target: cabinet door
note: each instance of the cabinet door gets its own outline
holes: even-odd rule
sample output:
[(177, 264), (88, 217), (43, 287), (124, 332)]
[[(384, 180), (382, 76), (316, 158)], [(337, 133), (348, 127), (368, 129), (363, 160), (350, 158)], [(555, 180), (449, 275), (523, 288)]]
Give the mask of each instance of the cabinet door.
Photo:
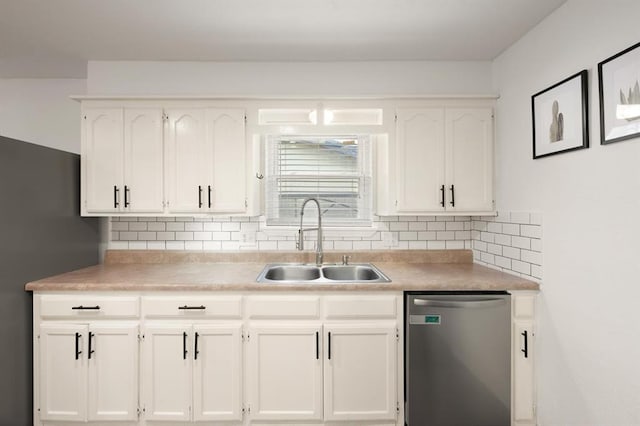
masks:
[(249, 396), (252, 420), (275, 420), (279, 421), (290, 420), (301, 421), (322, 419), (322, 382), (321, 329), (320, 325), (296, 326), (274, 326), (267, 327), (252, 327), (249, 331), (249, 347), (248, 360), (250, 369), (248, 377)]
[(126, 108), (124, 112), (124, 184), (123, 191), (127, 190), (126, 199), (128, 206), (124, 206), (125, 197), (123, 193), (123, 205), (129, 213), (163, 213), (163, 125), (161, 108)]
[(40, 350), (39, 356), (40, 364), (40, 418), (44, 421), (86, 421), (87, 368), (86, 349), (86, 340), (88, 336), (88, 326), (73, 324), (49, 324), (43, 323), (40, 327), (40, 336), (39, 340)]
[(167, 144), (167, 152), (168, 186), (169, 192), (168, 207), (169, 213), (201, 213), (205, 211), (207, 192), (207, 186), (204, 166), (208, 161), (206, 157), (205, 108), (200, 109), (170, 109), (166, 111), (169, 117)]
[(193, 420), (197, 421), (216, 420), (242, 420), (242, 414), (242, 347), (241, 324), (232, 325), (194, 325), (193, 374), (193, 414)]
[[(244, 111), (237, 109), (226, 110), (222, 109), (209, 109), (207, 113), (208, 139), (211, 156), (211, 178), (207, 185), (207, 206), (214, 212), (243, 212), (247, 209), (245, 205), (246, 197), (246, 148)], [(211, 193), (209, 196), (209, 185), (211, 185)]]
[(97, 323), (90, 325), (87, 346), (89, 402), (88, 420), (93, 421), (116, 420), (124, 421), (128, 420), (132, 421), (137, 420), (138, 394), (138, 325), (134, 323), (120, 324)]
[(191, 329), (187, 326), (177, 325), (147, 326), (144, 332), (143, 357), (142, 367), (143, 371), (142, 383), (143, 387), (142, 394), (147, 420), (190, 420), (191, 383), (191, 362), (192, 358), (191, 349), (193, 344), (189, 338)]
[(324, 421), (391, 420), (395, 420), (397, 411), (397, 358), (397, 337), (395, 324), (381, 325), (325, 325), (325, 334), (327, 341), (325, 349), (324, 396)]
[[(513, 344), (513, 410), (513, 415), (514, 424), (522, 425), (535, 424), (534, 402), (533, 339), (532, 331), (534, 323), (530, 320), (515, 320), (513, 324), (513, 334), (512, 338)], [(526, 341), (526, 355), (525, 352), (525, 339)]]
[(85, 162), (86, 184), (84, 193), (87, 212), (103, 213), (120, 211), (123, 205), (123, 110), (119, 108), (86, 108), (84, 112), (83, 158)]
[(423, 108), (421, 109), (401, 109), (397, 111), (396, 156), (396, 189), (397, 211), (403, 213), (438, 212), (443, 210), (441, 189), (445, 182), (444, 151), (445, 147), (444, 108)]
[[(456, 109), (451, 108), (446, 111), (447, 167), (447, 209), (453, 211), (493, 211), (493, 117), (491, 108)], [(450, 204), (454, 195), (455, 205)], [(452, 184), (454, 189), (452, 194)]]

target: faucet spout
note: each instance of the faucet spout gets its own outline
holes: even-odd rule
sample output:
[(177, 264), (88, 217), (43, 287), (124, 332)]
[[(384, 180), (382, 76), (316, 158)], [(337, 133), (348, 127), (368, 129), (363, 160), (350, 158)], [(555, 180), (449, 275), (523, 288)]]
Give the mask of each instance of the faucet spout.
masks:
[[(319, 201), (315, 198), (308, 198), (304, 200), (301, 208), (300, 217), (300, 227), (298, 231), (298, 240), (297, 247), (299, 251), (304, 249), (304, 231), (317, 230), (316, 258), (316, 264), (320, 266), (323, 262), (323, 251), (322, 242), (323, 238), (322, 229), (322, 214), (320, 205)], [(318, 224), (317, 228), (303, 228), (303, 223), (304, 211), (307, 203), (311, 201), (315, 202), (318, 212)]]

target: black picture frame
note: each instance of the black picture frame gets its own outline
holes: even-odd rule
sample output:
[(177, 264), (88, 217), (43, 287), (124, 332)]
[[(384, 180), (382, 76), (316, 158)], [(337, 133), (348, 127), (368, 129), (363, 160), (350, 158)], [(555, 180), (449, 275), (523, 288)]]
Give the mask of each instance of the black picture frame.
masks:
[(606, 59), (598, 64), (599, 99), (600, 115), (600, 133), (601, 145), (628, 140), (640, 136), (640, 42)]
[(588, 81), (588, 71), (585, 69), (533, 95), (531, 99), (533, 139), (533, 160), (557, 154), (589, 148)]

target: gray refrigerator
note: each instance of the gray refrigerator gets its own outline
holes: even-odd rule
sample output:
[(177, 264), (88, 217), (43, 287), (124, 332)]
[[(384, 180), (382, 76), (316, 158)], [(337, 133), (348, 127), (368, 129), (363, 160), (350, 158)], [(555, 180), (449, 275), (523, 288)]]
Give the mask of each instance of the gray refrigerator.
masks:
[(83, 218), (79, 216), (80, 200), (80, 159), (77, 155), (0, 136), (0, 339), (0, 378), (0, 425), (33, 425), (32, 358), (32, 294), (24, 291), (25, 284), (31, 281), (99, 263), (99, 221), (95, 218)]

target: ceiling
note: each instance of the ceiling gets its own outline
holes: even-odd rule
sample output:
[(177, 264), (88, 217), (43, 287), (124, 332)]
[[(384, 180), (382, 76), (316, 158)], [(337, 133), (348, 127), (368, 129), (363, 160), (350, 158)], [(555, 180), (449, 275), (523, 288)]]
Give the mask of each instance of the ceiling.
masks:
[(12, 78), (67, 77), (85, 78), (87, 60), (229, 61), (317, 61), (492, 60), (567, 0), (0, 0), (0, 77)]

